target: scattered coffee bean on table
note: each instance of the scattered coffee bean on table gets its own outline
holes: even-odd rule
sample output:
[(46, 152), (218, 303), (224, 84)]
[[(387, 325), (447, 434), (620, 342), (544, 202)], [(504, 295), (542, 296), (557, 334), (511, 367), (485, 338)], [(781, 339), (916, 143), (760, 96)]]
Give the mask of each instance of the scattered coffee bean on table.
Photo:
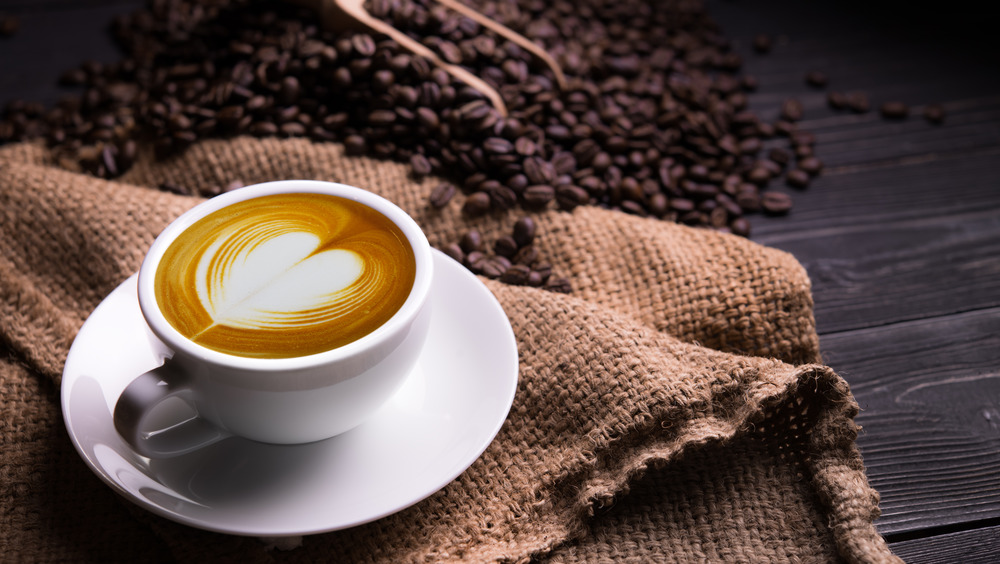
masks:
[(935, 124), (942, 124), (946, 116), (944, 108), (941, 104), (930, 104), (924, 107), (923, 114), (924, 118), (929, 122)]
[(805, 75), (805, 80), (808, 85), (819, 88), (825, 87), (828, 83), (828, 78), (826, 74), (820, 71), (810, 71)]
[(17, 33), (20, 27), (20, 20), (15, 16), (4, 14), (0, 14), (0, 37), (10, 37)]
[(847, 96), (840, 92), (832, 91), (827, 94), (827, 103), (830, 108), (838, 110), (847, 108), (849, 104)]
[(909, 112), (908, 106), (902, 102), (896, 101), (884, 102), (880, 107), (880, 113), (884, 118), (897, 120), (904, 119), (908, 116)]
[(752, 44), (755, 51), (759, 53), (767, 53), (771, 51), (773, 44), (772, 38), (766, 34), (759, 34), (754, 37)]
[(790, 186), (801, 189), (807, 188), (810, 182), (811, 178), (810, 174), (802, 169), (798, 168), (789, 171), (786, 175), (786, 183)]
[(866, 93), (856, 91), (847, 94), (847, 107), (852, 111), (856, 113), (867, 113), (870, 109), (870, 102)]

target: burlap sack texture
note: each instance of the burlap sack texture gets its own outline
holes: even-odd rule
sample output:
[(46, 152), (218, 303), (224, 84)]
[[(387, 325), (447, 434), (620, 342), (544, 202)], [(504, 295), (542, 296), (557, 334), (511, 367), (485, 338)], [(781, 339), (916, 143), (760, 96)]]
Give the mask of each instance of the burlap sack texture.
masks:
[(461, 195), (441, 211), (427, 206), (426, 196), (439, 180), (413, 181), (403, 165), (344, 156), (340, 146), (297, 140), (242, 139), (202, 142), (175, 159), (159, 163), (148, 157), (113, 183), (58, 168), (41, 147), (27, 144), (0, 148), (0, 346), (0, 540), (5, 559), (32, 561), (193, 561), (496, 562), (557, 561), (897, 562), (872, 524), (878, 513), (878, 494), (869, 487), (855, 442), (857, 407), (845, 382), (820, 362), (807, 274), (790, 255), (738, 238), (594, 208), (536, 213), (539, 251), (575, 287), (572, 296), (484, 281), (506, 310), (519, 343), (520, 387), (506, 424), (485, 454), (454, 482), (418, 505), (366, 526), (302, 539), (294, 550), (278, 550), (262, 540), (204, 532), (156, 517), (122, 500), (90, 473), (69, 444), (59, 410), (59, 379), (65, 356), (80, 324), (113, 288), (136, 270), (149, 243), (168, 222), (198, 201), (149, 189), (165, 181), (193, 187), (296, 178), (332, 180), (360, 186), (389, 198), (413, 215), (435, 246), (454, 241), (472, 226), (490, 239), (509, 232), (518, 214), (490, 216), (471, 221), (461, 216)]

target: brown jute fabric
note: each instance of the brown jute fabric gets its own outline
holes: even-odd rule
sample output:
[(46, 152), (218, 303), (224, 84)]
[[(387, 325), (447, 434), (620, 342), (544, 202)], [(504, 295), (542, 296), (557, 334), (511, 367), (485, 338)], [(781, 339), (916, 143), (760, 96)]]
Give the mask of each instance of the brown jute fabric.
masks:
[(164, 181), (194, 187), (295, 178), (332, 180), (360, 186), (387, 197), (412, 214), (436, 246), (452, 241), (474, 226), (489, 240), (509, 232), (518, 215), (463, 218), (460, 195), (442, 211), (427, 206), (426, 197), (438, 180), (413, 181), (403, 165), (344, 156), (340, 146), (296, 140), (240, 140), (202, 142), (173, 160), (157, 162), (145, 156), (125, 177), (109, 182), (58, 168), (39, 145), (0, 147), (0, 411), (0, 542), (6, 559), (17, 561), (194, 561), (495, 562), (712, 561), (757, 562), (897, 562), (874, 527), (879, 496), (869, 487), (855, 442), (857, 407), (844, 380), (820, 363), (808, 277), (792, 256), (739, 238), (594, 208), (536, 213), (539, 250), (556, 272), (572, 279), (571, 296), (484, 280), (510, 318), (519, 346), (519, 388), (507, 422), (487, 452), (453, 483), (409, 509), (362, 527), (282, 542), (209, 533), (156, 517), (120, 498), (91, 474), (70, 445), (59, 410), (59, 381), (65, 356), (80, 325), (107, 294), (137, 269), (148, 245), (167, 223), (198, 200), (151, 189)]

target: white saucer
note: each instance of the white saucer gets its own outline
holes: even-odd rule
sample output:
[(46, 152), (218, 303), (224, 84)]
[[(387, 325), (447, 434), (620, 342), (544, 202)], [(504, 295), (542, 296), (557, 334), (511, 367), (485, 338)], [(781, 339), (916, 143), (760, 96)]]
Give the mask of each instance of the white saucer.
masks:
[(152, 337), (138, 309), (135, 275), (123, 283), (106, 298), (83, 325), (69, 352), (62, 379), (62, 408), (69, 435), (81, 457), (99, 477), (120, 494), (158, 515), (198, 528), (239, 535), (284, 536), (326, 532), (370, 522), (413, 505), (450, 483), (477, 459), (496, 436), (508, 413), (517, 387), (518, 357), (512, 327), (497, 300), (477, 278), (444, 254), (435, 251), (435, 283), (431, 296), (433, 309), (430, 336), (417, 368), (397, 394), (371, 419), (354, 430), (325, 441), (297, 446), (266, 445), (232, 437), (190, 455), (153, 461), (135, 454), (114, 430), (111, 414), (119, 393), (137, 375), (160, 364), (162, 346)]

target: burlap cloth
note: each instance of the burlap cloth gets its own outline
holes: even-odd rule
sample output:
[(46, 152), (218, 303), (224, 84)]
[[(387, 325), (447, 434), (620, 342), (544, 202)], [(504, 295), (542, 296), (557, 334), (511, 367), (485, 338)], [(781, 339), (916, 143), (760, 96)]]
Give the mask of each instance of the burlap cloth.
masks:
[(344, 156), (340, 146), (296, 140), (205, 141), (170, 162), (145, 159), (116, 182), (101, 180), (55, 167), (38, 145), (0, 147), (0, 326), (3, 361), (0, 365), (0, 559), (10, 561), (217, 561), (470, 562), (549, 560), (557, 561), (896, 562), (874, 525), (879, 497), (868, 485), (856, 441), (856, 405), (845, 382), (820, 362), (808, 277), (792, 256), (739, 238), (595, 208), (537, 213), (539, 251), (574, 285), (571, 296), (484, 280), (508, 314), (519, 344), (520, 384), (507, 422), (485, 454), (449, 486), (407, 510), (364, 526), (283, 543), (299, 547), (286, 551), (260, 539), (209, 533), (156, 517), (118, 497), (88, 470), (69, 442), (59, 408), (59, 381), (65, 357), (79, 326), (106, 295), (136, 270), (149, 243), (164, 225), (198, 200), (150, 189), (165, 181), (193, 187), (294, 178), (334, 180), (367, 188), (392, 200), (412, 214), (436, 246), (452, 242), (473, 225), (489, 240), (509, 232), (518, 215), (488, 216), (471, 222), (460, 213), (461, 195), (440, 211), (427, 206), (426, 197), (438, 180), (412, 181), (405, 166)]

